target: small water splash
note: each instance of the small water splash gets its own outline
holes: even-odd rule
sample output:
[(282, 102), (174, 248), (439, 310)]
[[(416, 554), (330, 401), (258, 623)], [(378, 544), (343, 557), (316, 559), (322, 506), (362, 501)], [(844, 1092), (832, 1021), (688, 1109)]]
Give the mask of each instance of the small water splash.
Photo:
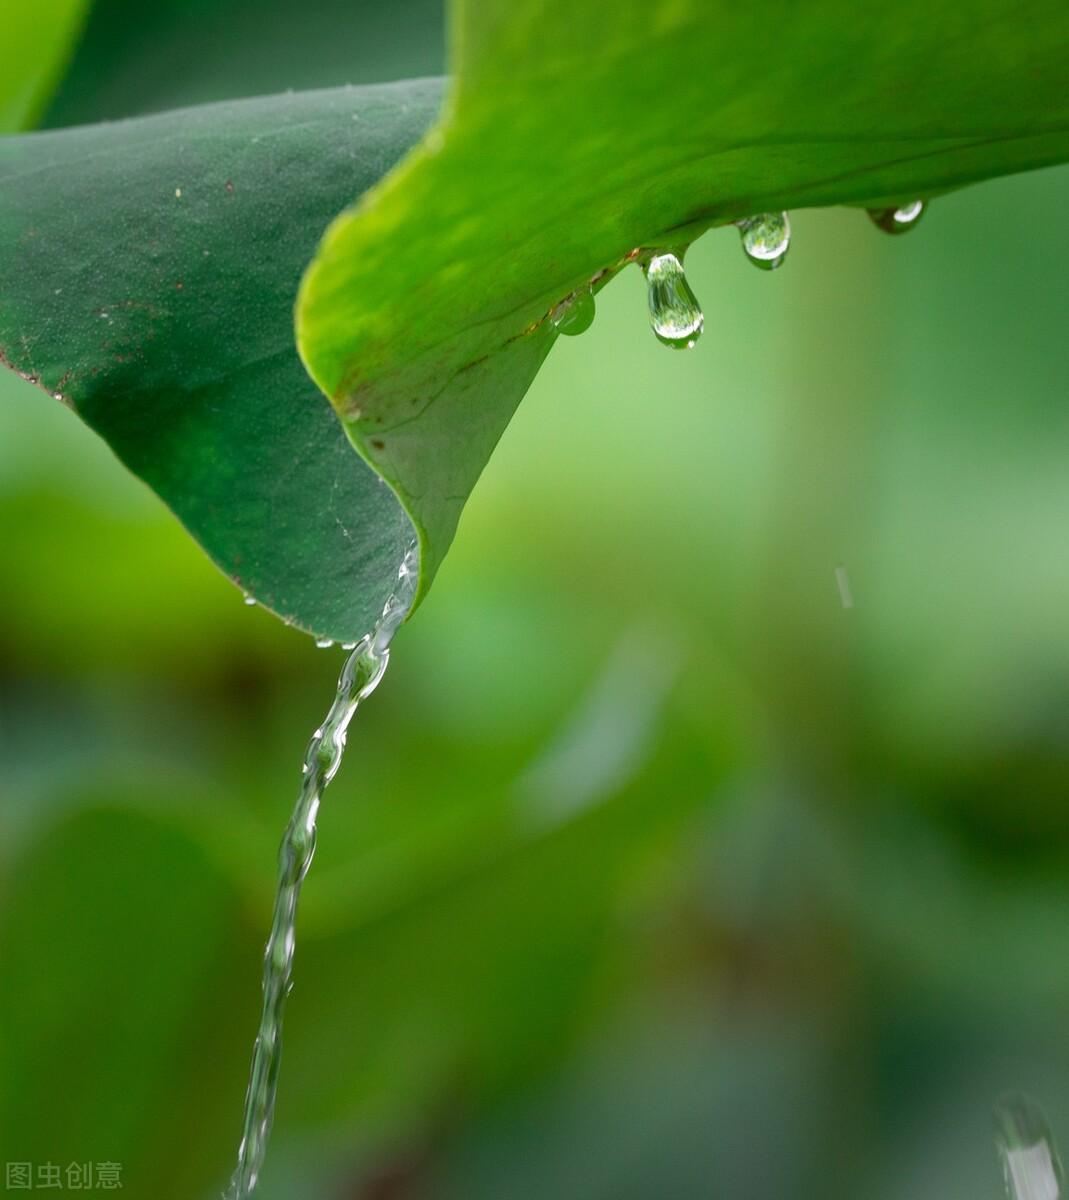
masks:
[(1048, 1123), (1040, 1106), (1027, 1096), (1016, 1094), (1003, 1098), (995, 1108), (996, 1142), (1003, 1168), (1008, 1200), (1063, 1200), (1063, 1171)]
[(411, 607), (418, 579), (418, 551), (413, 545), (406, 553), (399, 569), (397, 584), (373, 630), (356, 644), (341, 670), (336, 695), (325, 720), (312, 736), (306, 751), (299, 794), (280, 846), (277, 887), (272, 923), (264, 954), (262, 1015), (254, 1047), (237, 1165), (224, 1200), (246, 1200), (255, 1188), (263, 1163), (274, 1112), (281, 1056), (282, 1013), (291, 984), (297, 908), (300, 890), (315, 850), (317, 815), (323, 793), (338, 771), (345, 747), (348, 726), (359, 705), (374, 691), (388, 666), (390, 642)]
[(892, 235), (907, 232), (916, 226), (925, 211), (926, 207), (924, 200), (917, 199), (897, 207), (867, 210), (870, 218), (878, 228)]
[(648, 287), (648, 298), (651, 327), (660, 341), (674, 349), (688, 349), (694, 346), (703, 328), (704, 318), (700, 305), (686, 279), (681, 261), (675, 253), (665, 251), (654, 254), (642, 264)]
[(558, 333), (570, 336), (576, 336), (586, 331), (593, 323), (596, 313), (596, 306), (592, 290), (587, 286), (576, 291), (555, 306), (549, 313), (550, 320)]
[(751, 263), (763, 270), (775, 270), (783, 263), (790, 246), (791, 234), (789, 218), (786, 212), (763, 213), (735, 222), (740, 232), (744, 252)]

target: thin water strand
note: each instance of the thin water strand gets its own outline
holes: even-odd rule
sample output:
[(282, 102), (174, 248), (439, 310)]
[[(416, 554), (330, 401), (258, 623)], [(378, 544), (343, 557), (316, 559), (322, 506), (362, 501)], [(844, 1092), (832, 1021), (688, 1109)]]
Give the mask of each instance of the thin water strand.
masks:
[(869, 217), (877, 227), (885, 232), (895, 235), (907, 232), (915, 227), (924, 213), (926, 206), (923, 200), (917, 199), (896, 207), (867, 210)]
[(681, 261), (675, 253), (665, 251), (653, 254), (643, 265), (648, 287), (648, 299), (651, 327), (661, 342), (675, 349), (688, 349), (693, 347), (702, 331), (704, 319), (700, 305), (686, 279)]
[(254, 1046), (237, 1164), (225, 1200), (246, 1200), (254, 1191), (263, 1164), (274, 1113), (280, 1065), (283, 1009), (291, 986), (297, 908), (301, 885), (309, 868), (315, 849), (317, 816), (323, 793), (338, 771), (344, 751), (348, 726), (360, 703), (374, 691), (388, 666), (390, 642), (411, 607), (418, 578), (417, 549), (411, 546), (400, 567), (397, 584), (373, 630), (354, 646), (341, 671), (336, 694), (325, 720), (312, 736), (305, 754), (300, 792), (280, 846), (276, 895), (271, 927), (265, 950), (262, 987), (263, 1001), (260, 1025)]
[(557, 332), (569, 336), (576, 336), (586, 331), (593, 323), (596, 313), (596, 307), (592, 289), (588, 286), (579, 289), (564, 299), (549, 312), (550, 320)]
[(784, 261), (790, 246), (791, 234), (789, 218), (787, 212), (757, 214), (735, 223), (740, 233), (743, 249), (749, 261), (759, 268), (770, 271), (778, 268)]
[(1019, 1094), (1006, 1097), (995, 1108), (996, 1142), (1002, 1163), (1008, 1200), (1063, 1200), (1063, 1171), (1048, 1122), (1040, 1106), (1029, 1097)]

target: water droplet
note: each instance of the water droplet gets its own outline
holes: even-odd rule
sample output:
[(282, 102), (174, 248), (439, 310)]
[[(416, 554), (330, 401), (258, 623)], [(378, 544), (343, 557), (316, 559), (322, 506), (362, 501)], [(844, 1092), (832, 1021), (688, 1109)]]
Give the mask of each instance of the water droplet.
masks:
[(586, 331), (593, 323), (596, 309), (593, 293), (589, 287), (584, 287), (571, 294), (552, 309), (549, 315), (551, 321), (558, 333), (570, 336), (578, 335)]
[(175, 197), (180, 199), (182, 196), (182, 192), (181, 188), (175, 188)]
[(328, 637), (324, 637), (322, 638), (317, 638), (315, 643), (318, 649), (328, 649), (334, 646), (334, 640)]
[(764, 270), (774, 270), (782, 264), (788, 252), (791, 237), (789, 218), (786, 212), (758, 214), (736, 222), (741, 236), (744, 252), (751, 263)]
[(358, 643), (356, 642), (345, 642), (341, 643), (341, 649), (348, 651), (355, 649)]
[(673, 252), (656, 253), (643, 264), (648, 286), (648, 299), (651, 325), (659, 340), (672, 348), (687, 349), (692, 348), (701, 333), (704, 319), (700, 306), (685, 277), (681, 261)]
[(883, 231), (893, 234), (907, 232), (918, 223), (925, 210), (925, 202), (918, 199), (897, 207), (867, 210), (869, 217)]
[(1027, 1096), (1018, 1094), (1003, 1098), (995, 1108), (996, 1142), (1003, 1167), (1008, 1200), (1061, 1200), (1063, 1171), (1049, 1126), (1041, 1107)]
[(244, 604), (247, 606), (255, 606), (257, 602), (253, 596), (246, 594), (244, 597)]

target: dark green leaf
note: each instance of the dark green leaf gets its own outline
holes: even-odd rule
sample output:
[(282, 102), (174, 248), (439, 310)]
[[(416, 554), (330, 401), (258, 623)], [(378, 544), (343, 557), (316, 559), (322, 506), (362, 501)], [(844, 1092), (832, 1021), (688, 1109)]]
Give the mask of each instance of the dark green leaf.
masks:
[(73, 407), (168, 504), (233, 580), (285, 619), (315, 633), (349, 641), (365, 633), (389, 592), (411, 526), (390, 491), (352, 450), (333, 412), (304, 371), (293, 344), (292, 305), (298, 279), (324, 226), (345, 202), (377, 180), (418, 137), (437, 109), (441, 84), (426, 81), (229, 103), (110, 125), (17, 137), (0, 142), (0, 352), (9, 365)]

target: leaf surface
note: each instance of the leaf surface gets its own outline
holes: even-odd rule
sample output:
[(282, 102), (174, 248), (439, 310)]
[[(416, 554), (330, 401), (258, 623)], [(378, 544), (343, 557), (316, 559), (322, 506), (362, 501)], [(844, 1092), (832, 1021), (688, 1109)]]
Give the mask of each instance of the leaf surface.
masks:
[(849, 0), (739, 4), (714, 0), (458, 0), (453, 14), (453, 86), (444, 117), (407, 161), (333, 225), (304, 281), (298, 308), (298, 342), (309, 369), (338, 410), (355, 445), (394, 487), (422, 536), (422, 595), (449, 545), (465, 500), (555, 336), (546, 314), (575, 288), (604, 285), (638, 247), (683, 246), (704, 229), (758, 212), (829, 204), (882, 205), (927, 196), (985, 178), (1063, 161), (1069, 153), (1069, 91), (1064, 86), (1069, 47), (1069, 9), (1062, 0), (918, 0), (860, 8)]
[(292, 307), (298, 280), (325, 225), (347, 200), (375, 182), (418, 138), (439, 106), (440, 82), (434, 80), (231, 102), (116, 123), (0, 140), (0, 354), (8, 365), (69, 405), (166, 501), (213, 558), (243, 589), (286, 620), (318, 635), (353, 641), (367, 631), (389, 592), (412, 527), (390, 490), (351, 448), (330, 406), (309, 379), (293, 345)]

